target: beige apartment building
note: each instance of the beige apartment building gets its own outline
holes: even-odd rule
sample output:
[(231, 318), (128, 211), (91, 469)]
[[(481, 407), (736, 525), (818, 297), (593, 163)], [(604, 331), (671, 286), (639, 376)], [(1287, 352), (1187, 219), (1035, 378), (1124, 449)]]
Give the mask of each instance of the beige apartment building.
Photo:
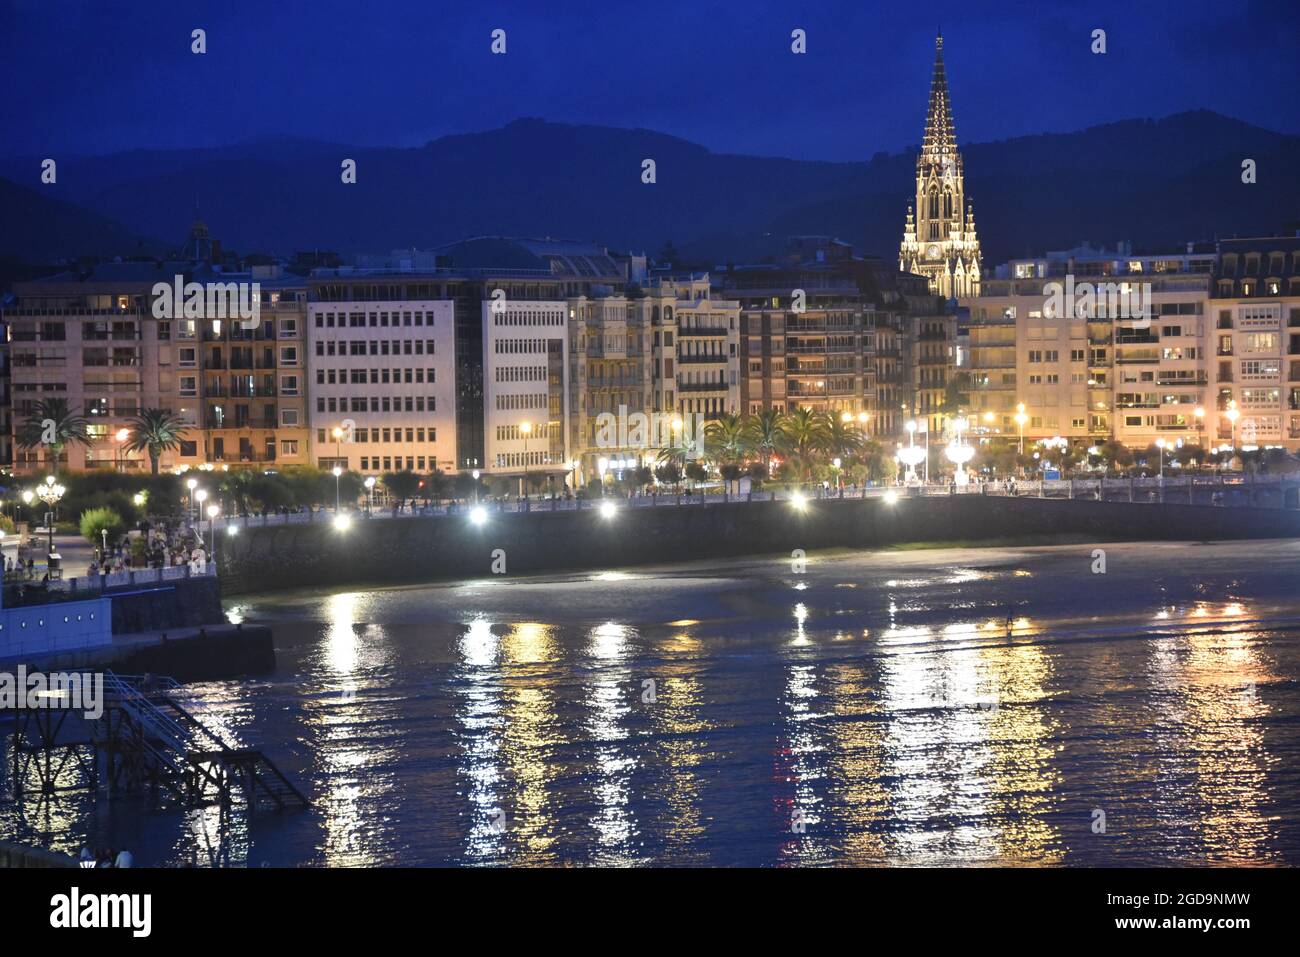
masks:
[(639, 286), (636, 296), (614, 295), (569, 300), (570, 346), (573, 361), (570, 426), (571, 449), (581, 475), (588, 479), (604, 470), (622, 471), (642, 465), (654, 466), (661, 449), (681, 441), (694, 441), (707, 423), (729, 413), (740, 413), (740, 302), (714, 296), (710, 278), (706, 275), (683, 278), (656, 277)]
[(981, 296), (962, 301), (970, 311), (971, 413), (984, 434), (1023, 435), (1027, 443), (1060, 437), (1085, 446), (1112, 440), (1143, 449), (1159, 439), (1197, 443), (1214, 427), (1210, 388), (1210, 339), (1205, 306), (1215, 257), (1212, 249), (1161, 255), (1134, 255), (1124, 247), (1112, 252), (1084, 247), (1038, 259), (1014, 261), (999, 269), (996, 278), (985, 278)]
[[(1223, 240), (1220, 244), (1220, 252), (1207, 311), (1212, 327), (1214, 399), (1212, 407), (1213, 441), (1249, 448), (1279, 446), (1294, 452), (1300, 449), (1300, 236)], [(1229, 409), (1236, 410), (1236, 422), (1227, 414)]]
[[(70, 470), (112, 469), (137, 472), (151, 468), (146, 453), (127, 453), (119, 436), (138, 412), (155, 407), (170, 410), (192, 425), (178, 449), (162, 454), (160, 469), (264, 463), (301, 464), (307, 461), (303, 409), (301, 293), (269, 275), (223, 273), (192, 262), (105, 263), (85, 272), (68, 272), (15, 286), (15, 305), (4, 313), (11, 337), (11, 378), (15, 428), (31, 417), (42, 399), (64, 398), (71, 412), (85, 417), (91, 445), (69, 444), (62, 451), (58, 468)], [(178, 276), (183, 284), (267, 282), (257, 295), (262, 324), (251, 330), (228, 320), (155, 317), (156, 284), (174, 285)], [(18, 475), (45, 471), (48, 458), (41, 449), (15, 448), (14, 469)]]

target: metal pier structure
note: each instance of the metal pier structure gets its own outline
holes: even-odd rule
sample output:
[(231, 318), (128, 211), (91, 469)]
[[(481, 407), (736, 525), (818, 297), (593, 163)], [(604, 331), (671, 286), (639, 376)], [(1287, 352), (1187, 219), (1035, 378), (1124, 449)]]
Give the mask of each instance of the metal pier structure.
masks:
[(108, 670), (103, 674), (103, 713), (97, 718), (86, 717), (78, 707), (53, 695), (43, 708), (18, 708), (11, 710), (11, 783), (16, 800), (31, 791), (44, 795), (66, 790), (106, 788), (110, 795), (148, 795), (156, 807), (187, 809), (244, 802), (252, 814), (261, 809), (285, 810), (310, 806), (308, 800), (265, 754), (256, 749), (239, 747), (226, 739), (196, 710), (181, 703), (178, 683), (167, 677), (118, 675)]

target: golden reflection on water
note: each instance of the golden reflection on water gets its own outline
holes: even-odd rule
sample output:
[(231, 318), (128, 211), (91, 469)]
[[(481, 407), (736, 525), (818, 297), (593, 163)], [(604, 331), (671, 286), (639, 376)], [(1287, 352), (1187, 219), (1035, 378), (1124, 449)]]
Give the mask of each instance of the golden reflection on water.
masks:
[[(1277, 823), (1269, 812), (1268, 778), (1275, 763), (1269, 754), (1261, 727), (1270, 710), (1258, 689), (1278, 680), (1261, 646), (1262, 636), (1243, 624), (1225, 630), (1209, 629), (1153, 641), (1149, 658), (1150, 683), (1159, 693), (1152, 695), (1156, 753), (1154, 757), (1155, 783), (1162, 825), (1176, 832), (1190, 830), (1181, 856), (1188, 863), (1204, 862), (1225, 865), (1279, 861), (1275, 849)], [(1226, 615), (1244, 615), (1245, 609), (1235, 603), (1222, 609)], [(1196, 808), (1197, 812), (1179, 819), (1173, 808)]]
[(399, 726), (386, 730), (382, 738), (358, 736), (358, 729), (372, 724), (377, 689), (367, 673), (384, 665), (389, 647), (381, 627), (368, 632), (359, 617), (366, 612), (367, 595), (349, 592), (330, 595), (327, 601), (328, 624), (324, 644), (324, 691), (307, 711), (307, 724), (315, 725), (319, 743), (320, 776), (326, 783), (326, 792), (319, 798), (324, 830), (321, 851), (326, 866), (372, 866), (386, 862), (384, 848), (391, 838), (391, 822), (385, 806), (395, 789), (391, 774), (379, 774), (378, 769), (395, 765), (404, 736)]
[[(718, 727), (703, 716), (707, 693), (691, 661), (670, 661), (660, 667), (661, 680), (657, 682), (656, 700), (648, 712), (654, 729), (658, 762), (666, 777), (664, 793), (669, 812), (667, 820), (659, 822), (663, 838), (662, 864), (704, 863), (708, 861), (703, 846), (706, 830), (702, 809), (700, 768), (708, 753), (707, 736)], [(677, 633), (661, 642), (662, 649), (674, 655), (698, 651), (702, 642), (686, 633)]]
[(557, 815), (553, 794), (558, 766), (548, 755), (564, 743), (557, 714), (555, 694), (544, 669), (560, 657), (553, 627), (533, 622), (513, 624), (500, 643), (505, 686), (501, 750), (502, 763), (512, 786), (512, 805), (509, 831), (519, 863), (533, 865), (552, 864), (555, 860)]
[(604, 864), (632, 864), (637, 858), (633, 846), (638, 830), (630, 808), (631, 774), (638, 762), (627, 746), (628, 733), (624, 725), (631, 711), (628, 695), (633, 676), (622, 663), (628, 652), (633, 629), (614, 622), (607, 622), (589, 631), (586, 651), (602, 665), (595, 673), (586, 691), (587, 720), (586, 729), (594, 747), (591, 791), (595, 805), (590, 825), (595, 831), (595, 861)]

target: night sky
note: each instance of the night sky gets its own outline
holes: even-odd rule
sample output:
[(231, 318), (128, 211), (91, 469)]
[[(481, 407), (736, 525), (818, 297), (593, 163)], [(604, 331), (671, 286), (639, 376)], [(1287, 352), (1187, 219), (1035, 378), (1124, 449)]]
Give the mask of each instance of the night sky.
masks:
[[(1040, 2), (732, 2), (436, 2), (432, 0), (201, 2), (0, 0), (0, 151), (8, 155), (221, 145), (269, 136), (292, 135), (346, 144), (415, 146), (442, 135), (495, 128), (519, 116), (661, 130), (722, 151), (846, 161), (899, 150), (920, 140), (936, 27), (942, 26), (959, 141), (985, 141), (1039, 132), (1076, 130), (1098, 122), (1208, 108), (1279, 132), (1300, 132), (1296, 50), (1300, 47), (1300, 4), (1293, 0), (1127, 0), (1086, 3)], [(491, 56), (489, 33), (499, 26), (507, 31), (507, 55)], [(1090, 53), (1090, 32), (1098, 26), (1108, 31), (1108, 53)], [(207, 29), (208, 54), (190, 53), (190, 30)], [(808, 54), (790, 53), (790, 31), (807, 30)]]

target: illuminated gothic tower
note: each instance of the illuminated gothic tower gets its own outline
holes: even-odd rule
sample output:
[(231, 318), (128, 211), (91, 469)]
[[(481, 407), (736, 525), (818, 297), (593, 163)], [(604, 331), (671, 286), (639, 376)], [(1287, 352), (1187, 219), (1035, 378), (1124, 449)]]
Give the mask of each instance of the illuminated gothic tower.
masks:
[(942, 54), (943, 40), (940, 34), (936, 39), (936, 53), (924, 137), (917, 163), (915, 210), (909, 205), (899, 261), (900, 271), (927, 276), (932, 291), (947, 298), (978, 296), (980, 283), (980, 255), (972, 207), (965, 202), (962, 159), (957, 147), (948, 88)]

